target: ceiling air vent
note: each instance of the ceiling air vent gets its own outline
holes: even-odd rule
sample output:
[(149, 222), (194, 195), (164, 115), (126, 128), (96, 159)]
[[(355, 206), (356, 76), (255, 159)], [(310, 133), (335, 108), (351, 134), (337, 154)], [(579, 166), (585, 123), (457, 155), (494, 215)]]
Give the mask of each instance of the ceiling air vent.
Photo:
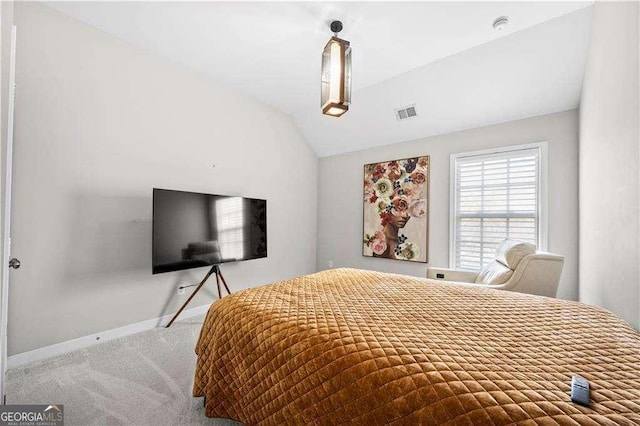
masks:
[(417, 112), (414, 104), (409, 106), (403, 107), (395, 110), (396, 117), (398, 121), (402, 121), (408, 119), (413, 118), (417, 116)]

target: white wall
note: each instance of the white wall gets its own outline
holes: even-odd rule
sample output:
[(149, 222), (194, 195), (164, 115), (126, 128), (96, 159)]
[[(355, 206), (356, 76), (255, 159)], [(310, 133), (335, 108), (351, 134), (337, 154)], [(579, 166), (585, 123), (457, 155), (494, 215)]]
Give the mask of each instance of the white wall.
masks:
[(639, 164), (640, 160), (639, 115), (639, 47), (638, 2), (596, 2), (594, 8), (588, 58), (580, 108), (580, 300), (609, 309), (636, 327), (640, 329), (640, 181)]
[[(18, 29), (16, 132), (13, 218), (14, 252), (22, 261), (22, 269), (12, 272), (9, 321), (9, 354), (17, 353), (170, 313), (187, 298), (175, 295), (178, 282), (194, 284), (206, 273), (205, 269), (151, 276), (151, 190), (161, 187), (268, 199), (268, 258), (226, 265), (222, 268), (232, 291), (316, 271), (317, 159), (289, 117), (248, 98), (230, 92), (214, 82), (158, 56), (132, 46), (37, 3), (16, 3), (15, 18)], [(212, 303), (214, 282), (192, 302), (192, 307)]]
[(319, 164), (318, 235), (318, 270), (327, 269), (329, 261), (334, 261), (334, 267), (353, 267), (406, 274), (425, 277), (427, 265), (423, 264), (362, 256), (362, 181), (363, 165), (374, 162), (425, 155), (431, 155), (429, 246), (429, 264), (436, 266), (449, 266), (449, 154), (502, 146), (548, 141), (549, 165), (549, 250), (564, 255), (566, 259), (558, 294), (562, 298), (576, 300), (578, 293), (578, 111), (571, 110), (564, 112), (416, 140), (328, 157), (321, 158)]

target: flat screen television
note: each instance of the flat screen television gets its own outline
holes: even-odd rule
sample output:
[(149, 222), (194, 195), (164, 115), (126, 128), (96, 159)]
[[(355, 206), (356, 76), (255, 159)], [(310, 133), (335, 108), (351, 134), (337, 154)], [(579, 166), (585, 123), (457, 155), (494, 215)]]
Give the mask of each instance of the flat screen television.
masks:
[(266, 200), (153, 188), (152, 265), (153, 274), (215, 265), (223, 263), (267, 257), (267, 221)]

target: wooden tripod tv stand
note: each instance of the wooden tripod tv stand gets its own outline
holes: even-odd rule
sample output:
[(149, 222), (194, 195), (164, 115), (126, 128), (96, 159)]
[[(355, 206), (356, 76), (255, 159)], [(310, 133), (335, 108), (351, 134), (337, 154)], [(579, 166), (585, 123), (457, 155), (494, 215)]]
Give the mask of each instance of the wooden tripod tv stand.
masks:
[(221, 280), (226, 292), (230, 295), (231, 293), (223, 276), (221, 272), (218, 264), (213, 265), (209, 271), (193, 292), (177, 312), (166, 326), (166, 328), (169, 328), (198, 292), (201, 288), (204, 285), (211, 275), (215, 274), (216, 278), (219, 299), (223, 298), (222, 297), (220, 283)]

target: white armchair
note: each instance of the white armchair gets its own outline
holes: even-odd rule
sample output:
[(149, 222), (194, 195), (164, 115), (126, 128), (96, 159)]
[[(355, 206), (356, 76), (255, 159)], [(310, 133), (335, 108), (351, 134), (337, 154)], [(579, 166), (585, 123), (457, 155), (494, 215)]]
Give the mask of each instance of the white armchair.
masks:
[(564, 262), (563, 256), (536, 250), (535, 245), (515, 240), (506, 240), (497, 248), (495, 259), (483, 267), (482, 271), (476, 272), (431, 267), (427, 269), (427, 278), (465, 283), (491, 288), (552, 297), (556, 297), (557, 290)]

